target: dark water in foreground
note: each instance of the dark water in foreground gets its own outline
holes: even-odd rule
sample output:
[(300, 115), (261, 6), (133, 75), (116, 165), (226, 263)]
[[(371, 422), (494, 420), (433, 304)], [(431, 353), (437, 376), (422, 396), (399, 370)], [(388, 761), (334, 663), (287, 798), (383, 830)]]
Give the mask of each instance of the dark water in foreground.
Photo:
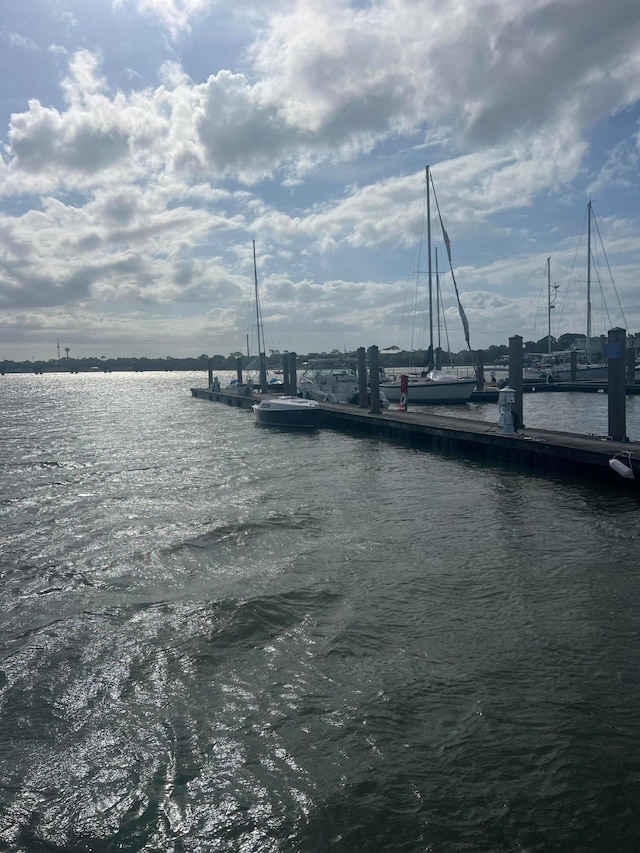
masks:
[[(188, 389), (203, 377), (174, 373), (3, 377), (0, 435), (0, 849), (19, 851), (638, 851), (640, 847), (640, 502), (626, 493), (552, 477), (539, 477), (326, 431), (304, 436), (259, 429), (248, 412), (191, 398)], [(537, 407), (558, 406), (557, 395), (548, 395)]]

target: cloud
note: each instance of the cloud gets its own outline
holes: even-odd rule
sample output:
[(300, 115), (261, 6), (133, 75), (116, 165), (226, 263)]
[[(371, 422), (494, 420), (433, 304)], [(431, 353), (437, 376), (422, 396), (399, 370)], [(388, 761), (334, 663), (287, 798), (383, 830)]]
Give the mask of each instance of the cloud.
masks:
[(554, 3), (526, 0), (475, 0), (454, 4), (425, 3), (418, 6), (411, 0), (389, 0), (359, 9), (337, 0), (300, 0), (273, 17), (266, 32), (254, 44), (251, 51), (266, 101), (278, 105), (281, 116), (291, 125), (311, 132), (328, 144), (339, 144), (358, 135), (363, 146), (368, 135), (378, 138), (390, 133), (415, 131), (447, 120), (452, 126), (451, 145), (459, 134), (459, 145), (496, 145), (552, 125), (570, 115), (578, 128), (639, 98), (640, 12), (634, 0), (617, 0), (605, 6), (597, 0), (558, 0)]
[(38, 52), (40, 49), (33, 39), (20, 33), (10, 32), (8, 33), (0, 31), (0, 41), (6, 41), (10, 47), (32, 52)]
[(216, 0), (113, 0), (113, 7), (116, 11), (128, 6), (134, 6), (141, 15), (148, 15), (156, 20), (167, 29), (172, 38), (176, 38), (190, 29), (193, 18), (216, 5)]
[[(331, 324), (338, 335), (373, 333), (381, 315), (400, 312), (403, 285), (383, 262), (388, 254), (405, 247), (412, 234), (425, 160), (431, 163), (445, 223), (457, 249), (460, 240), (512, 238), (505, 264), (465, 262), (467, 314), (487, 327), (528, 320), (532, 294), (508, 301), (500, 294), (520, 271), (537, 263), (526, 228), (515, 225), (514, 214), (565, 188), (588, 167), (590, 132), (599, 122), (640, 102), (640, 8), (635, 0), (613, 0), (603, 8), (593, 0), (462, 0), (455, 4), (393, 0), (366, 3), (320, 0), (268, 2), (242, 7), (254, 27), (232, 69), (215, 66), (215, 56), (158, 65), (155, 81), (122, 63), (118, 89), (109, 73), (114, 57), (64, 43), (68, 65), (55, 103), (31, 98), (28, 109), (12, 113), (0, 162), (0, 196), (7, 204), (0, 216), (0, 306), (16, 319), (29, 311), (79, 317), (100, 310), (116, 325), (117, 311), (174, 311), (193, 328), (206, 321), (221, 335), (237, 333), (251, 281), (250, 238), (259, 234), (267, 297), (272, 297), (274, 313), (292, 333), (309, 324), (309, 338), (319, 350)], [(215, 25), (217, 12), (232, 8), (209, 0), (118, 0), (113, 7), (120, 13), (134, 11), (166, 28), (175, 42), (174, 56), (188, 56), (196, 21)], [(635, 185), (639, 171), (637, 136), (614, 144), (590, 180), (592, 188)], [(219, 306), (203, 320), (207, 300)], [(286, 278), (273, 273), (277, 264), (288, 271)]]

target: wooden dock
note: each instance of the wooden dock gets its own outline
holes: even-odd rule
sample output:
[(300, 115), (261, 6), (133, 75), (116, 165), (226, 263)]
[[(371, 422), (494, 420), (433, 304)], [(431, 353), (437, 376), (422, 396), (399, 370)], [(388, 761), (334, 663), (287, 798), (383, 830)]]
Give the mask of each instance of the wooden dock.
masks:
[[(492, 464), (503, 464), (537, 471), (568, 474), (575, 478), (594, 478), (636, 491), (640, 491), (640, 442), (613, 442), (605, 436), (585, 435), (523, 427), (513, 436), (498, 432), (497, 423), (432, 414), (429, 410), (403, 412), (390, 408), (374, 415), (367, 410), (344, 404), (321, 403), (321, 427), (373, 436), (410, 446), (417, 446), (449, 454), (473, 456)], [(194, 397), (246, 408), (263, 399), (262, 395), (248, 394), (244, 395), (193, 387), (190, 391)], [(614, 456), (633, 470), (634, 479), (626, 479), (612, 469), (609, 463)]]

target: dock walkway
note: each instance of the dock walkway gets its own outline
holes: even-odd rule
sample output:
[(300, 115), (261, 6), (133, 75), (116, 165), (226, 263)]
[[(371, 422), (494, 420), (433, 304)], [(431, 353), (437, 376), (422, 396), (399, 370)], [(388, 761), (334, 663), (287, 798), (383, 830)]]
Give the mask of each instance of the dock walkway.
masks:
[[(321, 403), (321, 427), (375, 436), (410, 446), (418, 446), (449, 454), (475, 456), (488, 462), (521, 467), (543, 472), (564, 472), (576, 477), (595, 477), (636, 490), (640, 490), (640, 443), (612, 441), (605, 436), (587, 435), (523, 427), (514, 435), (499, 433), (497, 423), (433, 414), (428, 411), (401, 411), (391, 408), (374, 415), (368, 410), (344, 404)], [(239, 395), (205, 389), (191, 388), (192, 396), (247, 408), (263, 399), (262, 395)], [(612, 469), (609, 463), (615, 456), (632, 470), (634, 479), (626, 479)]]

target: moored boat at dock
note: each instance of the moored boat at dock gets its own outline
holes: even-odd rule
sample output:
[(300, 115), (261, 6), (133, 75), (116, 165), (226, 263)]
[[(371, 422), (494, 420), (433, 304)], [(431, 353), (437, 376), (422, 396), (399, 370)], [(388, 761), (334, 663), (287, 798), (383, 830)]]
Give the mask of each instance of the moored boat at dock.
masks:
[(288, 428), (317, 429), (320, 424), (320, 411), (319, 404), (315, 401), (302, 398), (283, 395), (264, 400), (252, 406), (258, 425)]
[[(471, 351), (468, 322), (461, 301), (453, 269), (450, 242), (443, 223), (429, 166), (425, 170), (425, 206), (420, 229), (420, 240), (426, 235), (427, 253), (429, 341), (427, 364), (419, 374), (405, 374), (406, 380), (397, 375), (390, 378), (381, 377), (380, 388), (390, 402), (405, 402), (423, 404), (463, 404), (468, 402), (476, 385), (475, 378), (460, 378), (452, 371), (444, 371), (434, 347), (434, 328), (435, 322), (433, 300), (434, 292), (432, 268), (431, 207), (431, 193), (432, 189), (448, 258), (451, 277), (455, 292), (459, 315), (461, 320), (468, 349)], [(440, 300), (439, 277), (436, 251), (436, 294), (439, 335)], [(436, 351), (441, 352), (440, 340)], [(415, 275), (420, 276), (421, 271), (417, 271)]]
[[(469, 402), (476, 385), (476, 380), (472, 378), (462, 379), (445, 371), (424, 371), (421, 375), (411, 374), (407, 375), (407, 394), (408, 402), (412, 404), (432, 403), (437, 404), (463, 404)], [(400, 377), (394, 377), (380, 382), (380, 388), (390, 402), (399, 402), (402, 396), (401, 383)]]
[[(335, 359), (315, 359), (308, 362), (302, 376), (298, 381), (298, 388), (303, 397), (321, 402), (346, 403), (359, 404), (359, 377), (356, 368), (351, 364), (347, 364)], [(389, 399), (381, 389), (380, 394), (380, 400), (382, 408), (388, 407)]]

